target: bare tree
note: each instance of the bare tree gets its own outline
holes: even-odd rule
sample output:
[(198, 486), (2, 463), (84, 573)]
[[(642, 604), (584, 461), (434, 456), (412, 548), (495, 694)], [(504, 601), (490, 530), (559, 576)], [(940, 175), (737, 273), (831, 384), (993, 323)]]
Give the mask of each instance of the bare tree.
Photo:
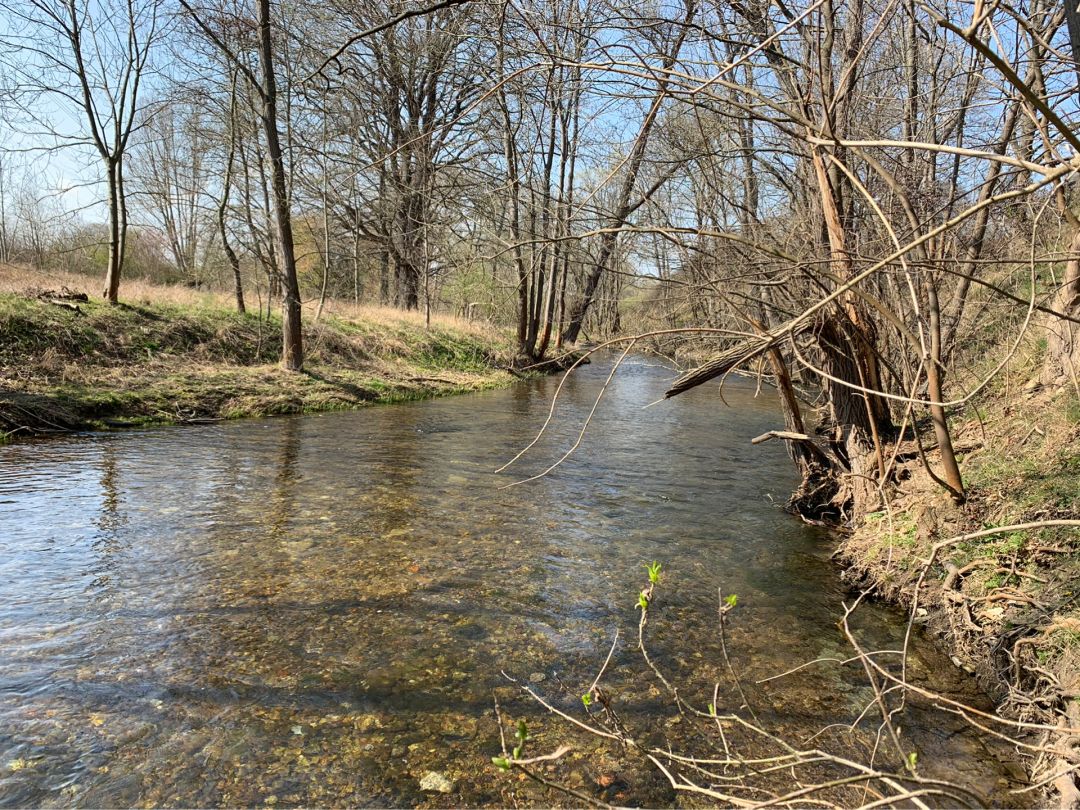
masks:
[[(0, 6), (10, 22), (0, 44), (4, 50), (4, 59), (14, 83), (13, 94), (28, 121), (37, 128), (33, 134), (41, 140), (90, 146), (102, 162), (108, 212), (108, 259), (104, 295), (110, 303), (117, 303), (125, 252), (128, 224), (127, 192), (125, 188), (125, 158), (142, 109), (142, 96), (150, 68), (151, 53), (162, 32), (159, 22), (159, 3), (154, 0), (31, 0), (22, 2), (3, 1)], [(77, 132), (62, 130), (64, 119), (70, 117), (80, 122)]]
[(654, 94), (649, 103), (625, 161), (617, 194), (610, 219), (602, 236), (596, 258), (584, 281), (583, 287), (570, 313), (568, 322), (560, 338), (560, 343), (573, 344), (578, 340), (584, 318), (591, 305), (598, 285), (613, 256), (620, 230), (631, 214), (644, 204), (667, 178), (663, 176), (639, 195), (634, 194), (639, 174), (649, 146), (651, 134), (658, 121), (669, 92), (668, 75), (676, 64), (689, 35), (693, 32), (697, 6), (694, 0), (684, 0), (682, 17), (667, 24), (658, 26), (656, 49), (661, 55), (659, 66), (654, 71), (647, 65), (643, 72), (656, 75)]
[(232, 69), (230, 78), (229, 113), (225, 125), (227, 129), (227, 144), (225, 158), (225, 170), (222, 181), (219, 201), (217, 207), (217, 220), (219, 236), (233, 276), (235, 300), (238, 312), (242, 313), (246, 312), (240, 261), (239, 257), (231, 243), (227, 221), (232, 191), (237, 145), (237, 78), (236, 71)]
[(200, 13), (185, 0), (180, 0), (181, 4), (202, 31), (246, 79), (250, 87), (257, 95), (260, 105), (259, 113), (269, 162), (277, 250), (280, 258), (281, 281), (283, 290), (282, 309), (283, 346), (282, 365), (288, 370), (299, 371), (303, 368), (304, 358), (301, 319), (301, 304), (292, 221), (291, 204), (284, 153), (281, 140), (277, 82), (275, 67), (273, 28), (270, 0), (258, 0), (256, 8), (257, 47), (259, 71), (258, 75), (238, 56), (221, 33), (212, 28)]
[(7, 263), (11, 261), (13, 242), (13, 234), (9, 223), (8, 208), (8, 196), (10, 192), (10, 171), (6, 155), (0, 154), (0, 263)]
[(211, 187), (211, 169), (206, 116), (189, 98), (177, 97), (158, 101), (149, 108), (146, 125), (141, 129), (130, 158), (131, 196), (165, 237), (177, 268), (184, 278), (199, 285), (205, 280), (202, 276), (208, 247), (210, 224), (207, 214), (207, 193)]

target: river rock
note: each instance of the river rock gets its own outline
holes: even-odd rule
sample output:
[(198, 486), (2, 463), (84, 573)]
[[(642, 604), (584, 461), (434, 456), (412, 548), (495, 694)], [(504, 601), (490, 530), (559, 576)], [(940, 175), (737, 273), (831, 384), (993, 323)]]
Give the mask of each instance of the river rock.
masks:
[(381, 718), (376, 714), (359, 714), (354, 719), (354, 726), (358, 732), (367, 732), (376, 729), (382, 728)]
[(431, 771), (425, 774), (420, 780), (420, 787), (422, 791), (429, 792), (448, 793), (452, 792), (454, 788), (454, 783), (444, 774), (439, 772)]

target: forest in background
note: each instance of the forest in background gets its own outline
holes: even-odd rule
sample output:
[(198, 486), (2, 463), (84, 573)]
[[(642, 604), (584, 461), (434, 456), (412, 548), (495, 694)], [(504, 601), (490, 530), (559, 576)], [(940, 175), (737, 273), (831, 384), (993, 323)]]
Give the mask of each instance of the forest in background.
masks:
[[(1071, 4), (985, 0), (841, 0), (630, 3), (608, 0), (271, 3), (267, 0), (1, 0), (0, 100), (6, 124), (0, 156), (0, 262), (103, 277), (105, 299), (121, 302), (129, 277), (225, 292), (238, 310), (281, 329), (280, 357), (287, 371), (304, 368), (306, 336), (334, 300), (454, 316), (512, 331), (518, 369), (560, 357), (584, 343), (655, 351), (692, 367), (668, 391), (670, 397), (738, 370), (759, 375), (778, 390), (786, 424), (759, 440), (784, 440), (803, 477), (791, 506), (804, 519), (860, 529), (862, 573), (898, 537), (912, 567), (868, 571), (870, 583), (917, 608), (929, 571), (939, 573), (943, 633), (968, 643), (968, 660), (984, 657), (1018, 713), (1045, 737), (1034, 752), (1065, 802), (1080, 806), (1074, 738), (1080, 685), (1062, 680), (1078, 660), (1065, 527), (1076, 525), (1075, 451), (1080, 410), (1080, 218), (1077, 213), (1080, 16)], [(995, 495), (1017, 509), (997, 507), (987, 493), (1003, 479), (985, 457), (991, 446), (1032, 466)], [(971, 541), (1054, 529), (1035, 544), (996, 544), (944, 563), (938, 558)], [(1033, 597), (1028, 587), (1049, 569), (1064, 573)], [(972, 613), (998, 601), (1009, 605), (1009, 615)], [(917, 509), (919, 498), (935, 500), (936, 516)], [(992, 561), (990, 578), (971, 576)], [(1040, 609), (1018, 618), (1018, 604)], [(986, 419), (989, 400), (1002, 418)]]
[[(2, 99), (7, 125), (0, 177), (0, 261), (105, 274), (105, 298), (117, 301), (125, 274), (232, 291), (238, 308), (282, 309), (283, 364), (303, 367), (301, 318), (318, 319), (327, 297), (477, 318), (514, 328), (520, 365), (547, 359), (578, 342), (649, 332), (654, 347), (671, 354), (687, 343), (718, 358), (674, 390), (756, 363), (776, 379), (787, 411), (787, 439), (807, 481), (800, 507), (808, 517), (852, 519), (870, 510), (888, 473), (886, 444), (916, 412), (926, 411), (942, 458), (935, 477), (960, 501), (965, 489), (950, 443), (946, 407), (961, 406), (986, 382), (972, 375), (990, 336), (1032, 325), (1046, 330), (1044, 384), (1074, 386), (1080, 299), (1073, 210), (1077, 70), (1065, 7), (1037, 0), (1019, 5), (898, 0), (877, 8), (860, 0), (743, 3), (567, 1), (525, 4), (454, 0), (423, 4), (160, 3), (155, 0), (33, 0), (4, 4)], [(824, 450), (810, 435), (792, 380), (822, 389)], [(83, 191), (49, 188), (48, 156), (67, 179), (81, 163)]]

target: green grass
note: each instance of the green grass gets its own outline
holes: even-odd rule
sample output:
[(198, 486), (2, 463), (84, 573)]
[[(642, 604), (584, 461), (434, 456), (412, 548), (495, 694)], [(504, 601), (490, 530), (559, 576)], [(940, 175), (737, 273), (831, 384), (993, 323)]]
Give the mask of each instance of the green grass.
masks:
[(1043, 454), (1008, 457), (996, 454), (975, 459), (965, 469), (967, 483), (972, 490), (1007, 496), (1007, 510), (998, 524), (1014, 522), (1033, 509), (1080, 510), (1080, 449), (1074, 446), (1067, 446), (1058, 450)]
[(1074, 425), (1080, 423), (1080, 398), (1074, 395), (1070, 395), (1066, 403), (1065, 416), (1068, 423)]
[(894, 556), (897, 563), (902, 569), (906, 569), (912, 551), (919, 546), (918, 528), (912, 515), (906, 512), (893, 512), (891, 524), (886, 512), (869, 513), (865, 518), (867, 531), (874, 531), (874, 539), (867, 548), (866, 553), (868, 559), (872, 562), (886, 557), (891, 549), (899, 549), (904, 553)]
[(0, 294), (0, 433), (35, 433), (58, 428), (106, 427), (350, 409), (373, 403), (399, 402), (504, 385), (513, 379), (504, 369), (513, 358), (510, 336), (489, 328), (434, 321), (429, 330), (420, 319), (382, 310), (326, 318), (319, 324), (305, 323), (305, 372), (296, 374), (277, 367), (282, 345), (280, 318), (239, 313), (215, 304), (142, 303), (112, 306), (94, 301), (80, 304), (81, 313), (13, 294)]
[[(976, 560), (989, 558), (1006, 559), (1023, 552), (1029, 539), (1025, 533), (1016, 532), (1002, 535), (992, 535), (962, 542), (956, 545), (955, 561), (960, 565)], [(988, 525), (983, 528), (994, 528), (994, 526)]]

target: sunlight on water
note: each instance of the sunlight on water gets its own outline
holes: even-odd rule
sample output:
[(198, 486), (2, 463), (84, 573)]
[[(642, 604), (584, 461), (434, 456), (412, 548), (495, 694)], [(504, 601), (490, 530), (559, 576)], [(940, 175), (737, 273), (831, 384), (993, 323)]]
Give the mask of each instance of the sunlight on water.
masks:
[[(650, 560), (662, 561), (665, 572), (653, 637), (658, 658), (672, 674), (704, 695), (724, 676), (715, 625), (717, 589), (740, 595), (729, 641), (749, 683), (819, 656), (847, 656), (836, 622), (843, 596), (824, 536), (778, 509), (797, 481), (779, 443), (752, 447), (749, 438), (780, 425), (771, 397), (738, 380), (725, 391), (730, 408), (704, 389), (650, 409), (672, 372), (637, 360), (618, 374), (579, 452), (549, 477), (505, 490), (497, 487), (542, 470), (573, 441), (607, 370), (589, 367), (568, 383), (549, 436), (509, 473), (492, 473), (530, 440), (546, 415), (557, 379), (522, 383), (509, 390), (339, 414), (81, 437), (0, 447), (0, 805), (87, 806), (506, 804), (510, 779), (488, 764), (498, 749), (493, 694), (511, 716), (543, 717), (499, 673), (533, 677), (541, 690), (570, 706), (591, 680), (617, 627), (629, 638), (636, 626), (635, 598)], [(820, 666), (752, 690), (762, 712), (795, 738), (806, 738), (830, 722), (851, 723), (870, 694), (856, 669)], [(907, 724), (915, 748), (985, 791), (1007, 773), (984, 742), (916, 709)], [(672, 710), (659, 700), (629, 647), (615, 658), (608, 681), (632, 721), (663, 728)], [(923, 643), (911, 663), (916, 676), (968, 696), (971, 686)], [(901, 639), (903, 618), (870, 606), (862, 619), (868, 643), (884, 649)], [(654, 804), (674, 801), (656, 779), (636, 782), (630, 799)], [(422, 793), (418, 779), (435, 769), (456, 783), (450, 795)], [(538, 746), (552, 747), (571, 732), (548, 720), (540, 727)], [(579, 775), (587, 784), (593, 762), (582, 755)], [(549, 804), (553, 797), (534, 791), (531, 802)]]

